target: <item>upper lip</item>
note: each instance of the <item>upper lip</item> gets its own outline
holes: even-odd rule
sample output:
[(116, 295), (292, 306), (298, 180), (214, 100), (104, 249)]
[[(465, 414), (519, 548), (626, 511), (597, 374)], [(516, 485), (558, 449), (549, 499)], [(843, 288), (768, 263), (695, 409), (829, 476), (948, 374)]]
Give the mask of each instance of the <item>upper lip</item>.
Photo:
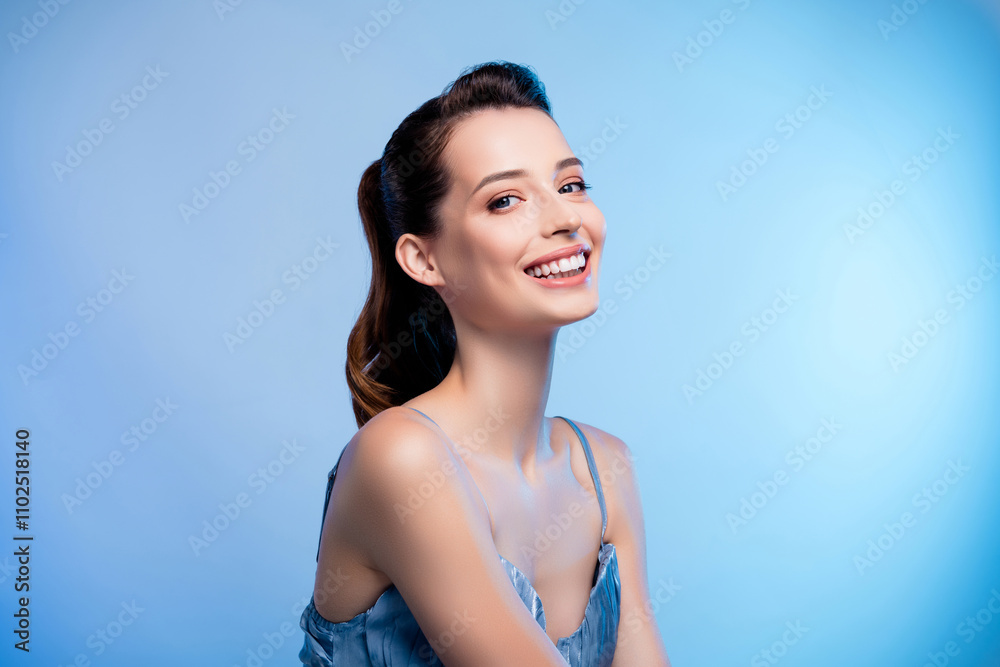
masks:
[(586, 244), (578, 244), (560, 249), (539, 257), (526, 265), (525, 268), (527, 268), (551, 261), (573, 256), (578, 254), (582, 251), (585, 255), (591, 253), (591, 248)]

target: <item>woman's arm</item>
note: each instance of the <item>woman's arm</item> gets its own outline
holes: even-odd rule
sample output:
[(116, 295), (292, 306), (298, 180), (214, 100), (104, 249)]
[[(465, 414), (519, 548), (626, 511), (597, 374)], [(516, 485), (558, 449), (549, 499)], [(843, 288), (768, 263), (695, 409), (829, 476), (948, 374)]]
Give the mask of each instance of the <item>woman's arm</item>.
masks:
[(644, 520), (638, 485), (634, 471), (632, 453), (621, 439), (588, 425), (586, 433), (589, 441), (598, 443), (593, 449), (599, 469), (609, 514), (608, 526), (605, 541), (614, 543), (618, 557), (621, 586), (620, 619), (616, 649), (612, 667), (671, 667), (650, 601), (647, 574)]
[(344, 482), (336, 500), (350, 506), (359, 520), (355, 546), (377, 570), (381, 571), (393, 582), (443, 663), (449, 667), (527, 665), (563, 667), (567, 664), (514, 589), (493, 543), (485, 505), (457, 457), (437, 434), (416, 419), (390, 409), (372, 419), (346, 453), (338, 469), (337, 486)]

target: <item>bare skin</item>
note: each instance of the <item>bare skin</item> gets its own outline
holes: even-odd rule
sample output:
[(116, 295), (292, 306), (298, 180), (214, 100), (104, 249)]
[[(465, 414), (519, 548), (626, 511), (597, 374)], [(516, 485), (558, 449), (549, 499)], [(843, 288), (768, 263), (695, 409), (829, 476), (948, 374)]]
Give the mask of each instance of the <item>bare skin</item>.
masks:
[[(601, 539), (601, 515), (585, 454), (575, 432), (561, 419), (545, 417), (558, 328), (592, 315), (599, 305), (597, 283), (606, 230), (604, 216), (580, 185), (584, 174), (556, 123), (536, 108), (480, 111), (460, 123), (444, 154), (453, 182), (442, 206), (443, 234), (433, 241), (406, 234), (397, 242), (396, 259), (411, 278), (436, 289), (445, 297), (456, 328), (458, 345), (452, 369), (438, 386), (405, 404), (429, 415), (441, 428), (407, 407), (390, 408), (372, 419), (350, 440), (339, 467), (323, 529), (316, 585), (316, 610), (333, 622), (346, 621), (370, 608), (390, 584), (395, 584), (431, 644), (447, 636), (449, 645), (438, 653), (444, 665), (566, 665), (554, 643), (579, 628), (590, 595)], [(591, 443), (609, 511), (605, 541), (616, 544), (621, 582), (621, 620), (614, 664), (670, 666), (655, 621), (646, 611), (649, 600), (642, 510), (629, 450), (622, 440), (574, 419)], [(522, 272), (540, 256), (580, 243), (590, 248), (591, 279), (577, 286), (554, 288), (542, 287)], [(526, 575), (542, 600), (547, 626), (543, 632), (510, 583), (500, 554)], [(487, 176), (515, 168), (526, 173), (479, 186)], [(539, 534), (551, 533), (559, 525), (555, 539), (539, 543)], [(569, 513), (573, 519), (561, 525), (551, 516)]]

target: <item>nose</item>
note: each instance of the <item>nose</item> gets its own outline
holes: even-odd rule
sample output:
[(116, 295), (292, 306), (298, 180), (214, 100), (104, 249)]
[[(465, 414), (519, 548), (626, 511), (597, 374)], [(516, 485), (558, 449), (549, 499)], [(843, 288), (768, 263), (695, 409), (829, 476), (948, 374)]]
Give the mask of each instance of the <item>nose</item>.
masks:
[(558, 195), (549, 195), (541, 200), (539, 214), (540, 230), (547, 235), (562, 233), (573, 235), (582, 225), (582, 218), (577, 209)]

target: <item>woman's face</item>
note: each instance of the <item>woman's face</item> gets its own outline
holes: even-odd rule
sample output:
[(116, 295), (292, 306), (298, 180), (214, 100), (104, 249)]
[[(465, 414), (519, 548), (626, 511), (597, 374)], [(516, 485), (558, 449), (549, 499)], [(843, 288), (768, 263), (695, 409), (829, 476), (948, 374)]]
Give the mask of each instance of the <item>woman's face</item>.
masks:
[[(513, 108), (478, 112), (458, 124), (442, 156), (452, 184), (440, 207), (442, 234), (427, 246), (430, 265), (434, 266), (453, 298), (447, 301), (453, 317), (486, 329), (534, 330), (541, 332), (588, 317), (598, 309), (598, 272), (606, 231), (605, 218), (583, 187), (583, 170), (555, 122), (539, 109)], [(563, 256), (543, 263), (538, 261), (553, 254)], [(535, 278), (535, 266), (542, 275)], [(581, 252), (585, 263), (579, 267)]]

